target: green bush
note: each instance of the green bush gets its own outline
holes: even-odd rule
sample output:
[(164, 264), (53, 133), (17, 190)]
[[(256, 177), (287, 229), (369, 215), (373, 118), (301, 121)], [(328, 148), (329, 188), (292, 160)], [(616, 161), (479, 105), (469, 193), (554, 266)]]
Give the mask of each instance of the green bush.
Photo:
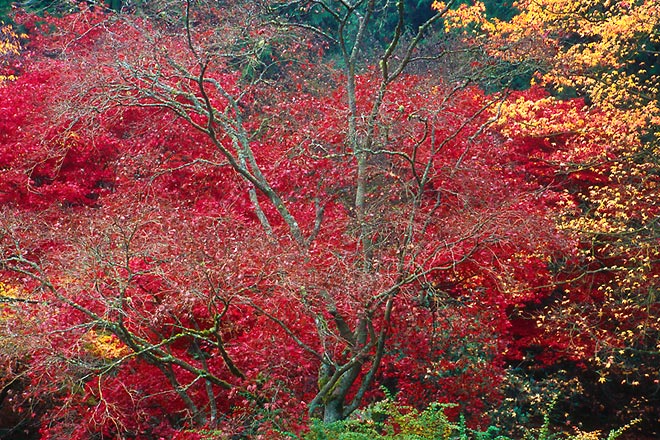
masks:
[[(457, 422), (450, 421), (444, 410), (457, 405), (433, 403), (421, 411), (407, 405), (398, 404), (393, 399), (389, 398), (370, 406), (347, 420), (326, 424), (318, 420), (313, 420), (308, 431), (299, 438), (303, 440), (460, 440), (514, 440), (514, 438), (504, 435), (501, 428), (492, 426), (483, 432), (468, 428), (463, 417)], [(632, 422), (606, 435), (599, 431), (589, 432), (576, 431), (572, 433), (556, 432), (551, 428), (550, 415), (554, 406), (554, 401), (545, 412), (543, 425), (539, 427), (525, 427), (526, 434), (518, 440), (614, 440), (637, 421)]]
[(410, 406), (398, 404), (391, 399), (386, 399), (371, 406), (357, 414), (354, 418), (329, 424), (325, 424), (317, 420), (313, 421), (309, 432), (302, 437), (305, 440), (361, 440), (392, 439), (411, 440), (434, 439), (451, 439), (452, 433), (458, 430), (459, 426), (449, 421), (444, 411), (445, 408), (456, 405), (433, 403), (421, 412)]

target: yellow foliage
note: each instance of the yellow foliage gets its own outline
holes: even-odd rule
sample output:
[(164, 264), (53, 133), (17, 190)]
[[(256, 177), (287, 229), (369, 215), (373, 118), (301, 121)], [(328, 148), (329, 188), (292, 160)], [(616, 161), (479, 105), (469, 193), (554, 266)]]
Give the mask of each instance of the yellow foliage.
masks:
[[(613, 0), (519, 0), (516, 4), (519, 13), (508, 21), (486, 18), (481, 6), (458, 8), (448, 19), (449, 26), (470, 30), (469, 36), (493, 58), (516, 64), (522, 63), (535, 70), (534, 82), (559, 92), (570, 91), (589, 98), (584, 109), (569, 105), (556, 96), (534, 99), (521, 97), (509, 100), (496, 109), (501, 130), (507, 137), (543, 138), (547, 144), (558, 148), (536, 159), (552, 163), (559, 173), (590, 171), (604, 180), (585, 190), (571, 190), (568, 201), (558, 204), (565, 210), (557, 220), (559, 228), (581, 242), (581, 261), (586, 265), (609, 273), (594, 286), (602, 296), (589, 315), (579, 304), (563, 303), (539, 317), (539, 325), (548, 322), (566, 326), (568, 332), (599, 341), (601, 352), (617, 355), (607, 363), (607, 371), (614, 365), (625, 370), (627, 363), (620, 360), (628, 352), (615, 353), (621, 347), (628, 347), (660, 330), (660, 319), (635, 320), (647, 313), (649, 305), (656, 302), (660, 253), (657, 225), (660, 165), (660, 144), (656, 138), (660, 121), (660, 79), (644, 61), (660, 42), (660, 2), (656, 0), (625, 2)], [(610, 330), (602, 329), (599, 321), (610, 317), (621, 326)], [(598, 433), (578, 433), (578, 438), (586, 440), (598, 437)], [(655, 134), (654, 141), (642, 135)], [(579, 340), (573, 349), (581, 350)]]
[[(10, 64), (10, 60), (20, 54), (21, 47), (20, 40), (26, 36), (16, 34), (12, 27), (9, 25), (4, 25), (0, 24), (0, 69), (5, 67)], [(15, 80), (15, 75), (4, 75), (1, 69), (0, 72), (0, 85), (5, 81)]]
[(19, 289), (16, 288), (8, 285), (4, 283), (0, 282), (0, 297), (5, 298), (16, 298), (20, 297), (19, 294)]
[(84, 348), (93, 355), (106, 360), (112, 360), (124, 357), (130, 354), (130, 349), (124, 344), (114, 335), (99, 332), (92, 330), (86, 334)]
[(488, 36), (485, 46), (492, 56), (512, 62), (536, 62), (539, 68), (539, 78), (542, 83), (561, 88), (566, 87), (575, 88), (587, 93), (600, 107), (627, 108), (648, 107), (645, 116), (658, 117), (657, 101), (652, 98), (658, 94), (658, 78), (649, 78), (640, 82), (639, 74), (644, 74), (643, 66), (629, 70), (637, 55), (645, 51), (645, 42), (657, 43), (660, 39), (660, 3), (655, 0), (646, 0), (638, 2), (618, 2), (607, 0), (521, 0), (516, 5), (520, 12), (509, 21), (490, 20), (488, 25), (484, 25), (485, 18), (472, 18)]
[(18, 301), (27, 299), (27, 296), (23, 290), (18, 287), (12, 286), (6, 283), (0, 282), (0, 319), (5, 319), (14, 316), (15, 311), (12, 307), (13, 299), (20, 300)]
[(0, 56), (4, 56), (8, 54), (12, 54), (19, 55), (20, 44), (18, 42), (18, 35), (13, 31), (12, 27), (8, 25), (3, 25), (5, 26), (0, 27), (0, 36), (3, 38), (0, 41)]
[[(484, 19), (485, 15), (485, 7), (483, 3), (477, 2), (471, 5), (461, 4), (458, 8), (448, 10), (444, 16), (445, 30), (447, 32), (458, 29), (466, 29), (475, 27), (482, 28), (491, 29), (490, 22)], [(437, 10), (441, 10), (445, 8), (445, 4), (441, 2), (434, 2), (433, 7)]]
[(573, 436), (571, 436), (571, 440), (600, 440), (601, 438), (601, 431), (595, 431), (591, 432), (579, 432)]

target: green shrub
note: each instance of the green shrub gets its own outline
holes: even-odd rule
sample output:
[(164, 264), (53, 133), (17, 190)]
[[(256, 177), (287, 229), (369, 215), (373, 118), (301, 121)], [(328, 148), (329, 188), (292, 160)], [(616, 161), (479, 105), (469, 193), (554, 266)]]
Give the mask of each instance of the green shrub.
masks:
[(444, 409), (456, 405), (433, 403), (421, 412), (410, 406), (398, 404), (391, 399), (387, 399), (373, 405), (358, 413), (351, 419), (328, 424), (315, 420), (311, 424), (310, 431), (303, 436), (303, 440), (373, 440), (382, 439), (421, 440), (428, 439), (449, 440), (459, 427), (447, 418)]
[(311, 423), (309, 431), (302, 435), (301, 440), (472, 440), (615, 440), (627, 429), (638, 421), (634, 421), (606, 435), (599, 431), (585, 432), (577, 430), (572, 433), (560, 432), (552, 432), (550, 415), (556, 399), (544, 413), (543, 424), (539, 427), (524, 427), (525, 435), (518, 439), (504, 435), (499, 427), (491, 426), (483, 432), (468, 428), (462, 415), (458, 422), (450, 421), (444, 410), (457, 405), (433, 403), (421, 412), (413, 407), (396, 403), (393, 399), (389, 398), (365, 408), (347, 420), (327, 424), (315, 419)]

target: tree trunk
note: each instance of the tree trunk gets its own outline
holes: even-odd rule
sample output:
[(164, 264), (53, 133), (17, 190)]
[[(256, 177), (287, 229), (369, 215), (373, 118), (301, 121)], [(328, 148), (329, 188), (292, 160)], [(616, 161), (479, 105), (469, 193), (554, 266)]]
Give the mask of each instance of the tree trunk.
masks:
[(343, 420), (344, 416), (343, 411), (344, 413), (344, 396), (331, 396), (324, 406), (323, 417), (324, 423), (332, 423), (338, 421)]

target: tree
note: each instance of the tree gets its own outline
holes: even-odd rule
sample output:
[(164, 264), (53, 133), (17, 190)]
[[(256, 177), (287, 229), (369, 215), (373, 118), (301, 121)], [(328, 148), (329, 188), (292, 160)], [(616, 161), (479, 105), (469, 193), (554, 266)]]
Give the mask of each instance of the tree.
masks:
[[(532, 171), (547, 184), (565, 190), (572, 200), (565, 201), (563, 216), (557, 220), (560, 227), (579, 240), (580, 252), (577, 259), (568, 259), (560, 266), (562, 282), (553, 301), (531, 314), (542, 332), (536, 340), (554, 340), (560, 358), (586, 365), (598, 374), (583, 373), (584, 382), (614, 414), (629, 418), (641, 415), (648, 421), (657, 420), (652, 395), (640, 395), (640, 389), (654, 387), (659, 379), (652, 367), (657, 361), (658, 308), (655, 283), (658, 273), (656, 188), (657, 184), (658, 62), (657, 53), (660, 11), (656, 2), (560, 1), (546, 0), (518, 3), (520, 13), (509, 21), (487, 20), (482, 14), (464, 12), (457, 22), (460, 27), (469, 22), (491, 55), (515, 63), (531, 63), (536, 69), (535, 81), (551, 93), (516, 94), (502, 109), (502, 130), (516, 143), (522, 143), (539, 164)], [(620, 409), (624, 399), (629, 401), (625, 411)]]
[[(37, 305), (17, 310), (30, 316), (42, 316), (47, 333), (34, 334), (28, 369), (35, 391), (47, 383), (43, 433), (53, 436), (169, 435), (186, 427), (220, 428), (247, 434), (283, 426), (276, 412), (297, 413), (303, 401), (312, 417), (321, 414), (326, 421), (342, 420), (377, 393), (378, 384), (406, 392), (411, 400), (460, 399), (478, 409), (490, 394), (508, 348), (509, 311), (545, 295), (551, 274), (545, 262), (566, 245), (545, 215), (557, 197), (507, 164), (513, 153), (490, 128), (501, 96), (486, 96), (468, 81), (443, 81), (407, 72), (410, 67), (452, 55), (448, 47), (435, 54), (416, 51), (422, 37), (448, 10), (443, 10), (410, 35), (406, 30), (404, 2), (391, 9), (373, 1), (355, 4), (306, 2), (300, 6), (323, 7), (339, 22), (335, 36), (311, 29), (341, 47), (342, 71), (318, 62), (318, 47), (290, 29), (307, 27), (280, 15), (276, 23), (255, 4), (225, 5), (221, 21), (217, 3), (186, 3), (180, 22), (175, 11), (159, 20), (84, 10), (73, 17), (49, 18), (43, 34), (31, 16), (22, 17), (32, 36), (33, 68), (2, 92), (44, 109), (10, 118), (11, 135), (3, 140), (3, 159), (19, 184), (8, 185), (0, 245), (3, 277)], [(397, 23), (375, 68), (361, 61), (364, 30), (379, 14), (394, 14)], [(463, 384), (478, 380), (482, 397), (466, 393)], [(35, 99), (49, 85), (57, 85), (52, 101)], [(16, 154), (22, 144), (33, 146), (33, 155)], [(33, 118), (27, 134), (16, 127), (27, 118)], [(349, 35), (340, 23), (358, 24)]]

